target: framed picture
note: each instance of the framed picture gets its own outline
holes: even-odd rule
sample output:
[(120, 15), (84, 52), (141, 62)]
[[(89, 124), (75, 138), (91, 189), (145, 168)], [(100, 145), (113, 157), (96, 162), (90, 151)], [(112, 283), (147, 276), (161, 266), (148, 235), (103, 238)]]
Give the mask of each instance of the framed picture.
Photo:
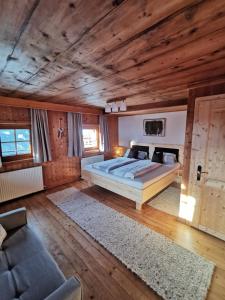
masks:
[(143, 121), (144, 135), (147, 136), (156, 136), (161, 137), (165, 136), (165, 130), (166, 122), (166, 118), (161, 118), (159, 119), (146, 119)]

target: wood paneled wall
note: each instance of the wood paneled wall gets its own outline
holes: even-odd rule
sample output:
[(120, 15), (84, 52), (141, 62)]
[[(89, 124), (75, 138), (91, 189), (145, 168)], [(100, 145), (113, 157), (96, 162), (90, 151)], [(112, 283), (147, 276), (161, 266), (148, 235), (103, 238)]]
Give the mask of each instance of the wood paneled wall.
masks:
[[(48, 112), (51, 146), (53, 159), (52, 162), (48, 162), (43, 164), (44, 185), (49, 188), (74, 181), (80, 177), (80, 159), (75, 157), (71, 158), (67, 158), (67, 145), (68, 141), (67, 132), (67, 116), (65, 112), (53, 111), (48, 111)], [(0, 108), (0, 123), (30, 123), (30, 118), (29, 109), (25, 108), (6, 107), (2, 106)], [(118, 144), (118, 118), (115, 116), (109, 116), (109, 127), (112, 147)], [(21, 160), (4, 164), (4, 170), (12, 170), (32, 166), (34, 162), (31, 160)], [(83, 124), (99, 124), (99, 115), (83, 114)], [(61, 139), (57, 137), (57, 130), (59, 126), (59, 121), (61, 118), (61, 125), (64, 129), (64, 135)], [(111, 152), (105, 155), (111, 156)]]
[(186, 132), (185, 138), (184, 157), (184, 166), (182, 182), (183, 184), (183, 194), (186, 194), (188, 190), (189, 175), (190, 167), (191, 154), (192, 142), (192, 136), (193, 126), (195, 107), (195, 99), (198, 97), (210, 96), (214, 95), (223, 94), (225, 93), (225, 83), (221, 83), (221, 84), (212, 85), (208, 86), (205, 86), (193, 89), (190, 89), (189, 94), (187, 111)]
[[(45, 186), (48, 188), (67, 183), (79, 179), (80, 175), (80, 159), (76, 157), (71, 158), (67, 157), (67, 146), (68, 142), (67, 127), (67, 114), (64, 112), (60, 112), (48, 111), (48, 115), (50, 135), (51, 146), (52, 156), (52, 162), (48, 162), (43, 164), (43, 168), (44, 182)], [(58, 138), (57, 133), (59, 126), (59, 121), (61, 118), (61, 125), (64, 129), (64, 135), (62, 138)]]
[(105, 153), (105, 157), (106, 159), (114, 157), (113, 156), (113, 148), (116, 146), (118, 146), (118, 117), (114, 115), (108, 115), (108, 124), (109, 128), (110, 144), (110, 152)]

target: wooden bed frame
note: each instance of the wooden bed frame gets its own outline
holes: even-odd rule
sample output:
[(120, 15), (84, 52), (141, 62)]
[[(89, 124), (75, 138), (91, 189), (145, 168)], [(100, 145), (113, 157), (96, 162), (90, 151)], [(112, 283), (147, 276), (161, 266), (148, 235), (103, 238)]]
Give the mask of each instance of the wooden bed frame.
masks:
[(144, 203), (148, 201), (154, 196), (175, 181), (176, 177), (178, 173), (177, 169), (172, 172), (166, 175), (155, 182), (149, 186), (143, 189), (138, 189), (134, 187), (116, 181), (110, 178), (86, 170), (82, 170), (82, 178), (86, 180), (91, 184), (94, 184), (102, 187), (136, 202), (136, 209), (141, 210)]

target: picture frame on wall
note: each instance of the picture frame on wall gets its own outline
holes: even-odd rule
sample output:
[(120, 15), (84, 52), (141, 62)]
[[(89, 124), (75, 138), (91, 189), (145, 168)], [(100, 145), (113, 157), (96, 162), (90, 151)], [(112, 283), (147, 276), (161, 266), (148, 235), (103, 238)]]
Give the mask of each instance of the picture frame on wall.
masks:
[(145, 119), (143, 122), (144, 137), (145, 136), (150, 136), (163, 137), (165, 136), (166, 128), (166, 118), (159, 118), (155, 119)]

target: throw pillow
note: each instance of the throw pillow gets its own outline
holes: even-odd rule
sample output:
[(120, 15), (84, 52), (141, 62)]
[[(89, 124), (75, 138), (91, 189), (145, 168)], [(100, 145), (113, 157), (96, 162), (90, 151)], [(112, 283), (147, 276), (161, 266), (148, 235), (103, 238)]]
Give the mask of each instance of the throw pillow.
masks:
[(152, 162), (156, 162), (162, 164), (163, 164), (163, 152), (158, 152), (154, 151), (152, 158)]
[(172, 165), (176, 163), (177, 162), (176, 155), (172, 153), (168, 153), (164, 152), (163, 155), (163, 163), (167, 165)]
[(138, 151), (138, 155), (137, 158), (141, 160), (147, 159), (147, 154), (148, 156), (147, 152), (143, 151)]
[(128, 158), (137, 158), (137, 154), (138, 154), (136, 150), (132, 149), (131, 148), (128, 156)]
[(7, 233), (3, 226), (0, 224), (0, 249), (1, 247), (3, 242), (7, 235)]

